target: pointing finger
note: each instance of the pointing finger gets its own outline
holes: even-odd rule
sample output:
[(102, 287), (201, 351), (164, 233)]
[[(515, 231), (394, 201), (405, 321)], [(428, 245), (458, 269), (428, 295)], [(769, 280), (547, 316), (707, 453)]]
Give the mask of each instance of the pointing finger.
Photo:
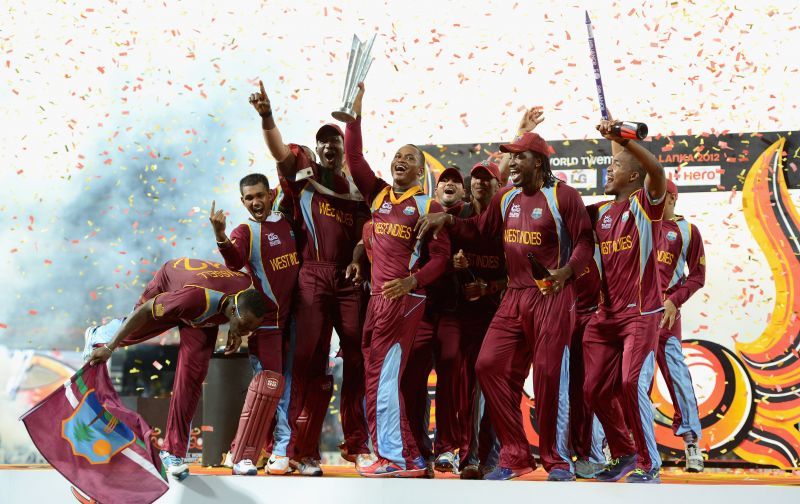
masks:
[(263, 81), (259, 80), (260, 91), (264, 98), (266, 98), (266, 92), (263, 83)]
[(210, 217), (213, 217), (215, 213), (215, 200), (212, 200), (212, 203), (210, 213)]

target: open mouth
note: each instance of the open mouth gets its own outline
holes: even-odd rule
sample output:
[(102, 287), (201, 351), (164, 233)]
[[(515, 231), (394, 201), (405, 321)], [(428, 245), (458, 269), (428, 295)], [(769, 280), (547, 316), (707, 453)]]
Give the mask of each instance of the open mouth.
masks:
[(446, 187), (445, 186), (443, 193), (449, 195), (455, 195), (456, 193), (456, 192), (455, 188), (449, 187), (450, 186)]
[(324, 159), (329, 162), (333, 162), (334, 161), (336, 157), (336, 153), (333, 151), (328, 150), (330, 151), (325, 151), (323, 154)]
[(403, 174), (407, 171), (407, 167), (405, 164), (401, 163), (397, 163), (394, 168), (396, 174)]
[(259, 218), (263, 217), (265, 213), (265, 211), (264, 207), (253, 207), (252, 212), (254, 217)]
[(509, 178), (511, 182), (515, 184), (519, 182), (522, 176), (522, 172), (515, 168), (511, 168), (509, 171)]

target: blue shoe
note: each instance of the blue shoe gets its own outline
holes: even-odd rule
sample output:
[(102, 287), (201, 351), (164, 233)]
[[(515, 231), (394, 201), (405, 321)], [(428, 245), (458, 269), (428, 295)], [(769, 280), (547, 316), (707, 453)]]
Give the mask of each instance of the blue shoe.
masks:
[(625, 476), (636, 468), (636, 454), (625, 456), (610, 460), (604, 470), (597, 474), (596, 479), (602, 482), (615, 482)]
[(175, 456), (166, 451), (160, 450), (159, 455), (166, 472), (178, 481), (184, 480), (189, 474), (188, 464), (180, 457)]
[(559, 468), (554, 468), (549, 472), (548, 477), (548, 481), (561, 482), (575, 481), (576, 479), (575, 474), (568, 470)]
[(660, 476), (660, 468), (654, 468), (649, 471), (637, 468), (626, 477), (626, 483), (644, 483), (657, 484), (661, 483)]
[(527, 470), (519, 471), (514, 471), (513, 469), (505, 467), (500, 467), (498, 466), (491, 472), (484, 475), (483, 480), (489, 480), (500, 481), (513, 479), (533, 471), (529, 467)]

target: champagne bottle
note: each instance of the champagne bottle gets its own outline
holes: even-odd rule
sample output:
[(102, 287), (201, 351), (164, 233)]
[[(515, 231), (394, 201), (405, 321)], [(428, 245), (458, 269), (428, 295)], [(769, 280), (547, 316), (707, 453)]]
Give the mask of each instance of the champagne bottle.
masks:
[(531, 265), (532, 275), (537, 285), (541, 289), (552, 287), (552, 282), (544, 279), (548, 278), (552, 273), (537, 260), (532, 252), (528, 252), (527, 257)]
[(614, 125), (612, 128), (612, 133), (627, 139), (634, 139), (641, 140), (647, 137), (648, 132), (648, 128), (646, 124), (637, 122), (628, 121), (624, 121)]

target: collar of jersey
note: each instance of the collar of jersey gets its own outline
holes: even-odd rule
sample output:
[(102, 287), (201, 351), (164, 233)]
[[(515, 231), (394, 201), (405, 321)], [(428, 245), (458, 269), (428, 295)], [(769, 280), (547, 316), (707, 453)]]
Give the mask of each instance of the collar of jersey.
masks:
[(407, 190), (401, 195), (398, 197), (396, 197), (393, 188), (387, 186), (390, 200), (393, 205), (396, 205), (417, 194), (422, 192), (422, 186), (416, 185)]

